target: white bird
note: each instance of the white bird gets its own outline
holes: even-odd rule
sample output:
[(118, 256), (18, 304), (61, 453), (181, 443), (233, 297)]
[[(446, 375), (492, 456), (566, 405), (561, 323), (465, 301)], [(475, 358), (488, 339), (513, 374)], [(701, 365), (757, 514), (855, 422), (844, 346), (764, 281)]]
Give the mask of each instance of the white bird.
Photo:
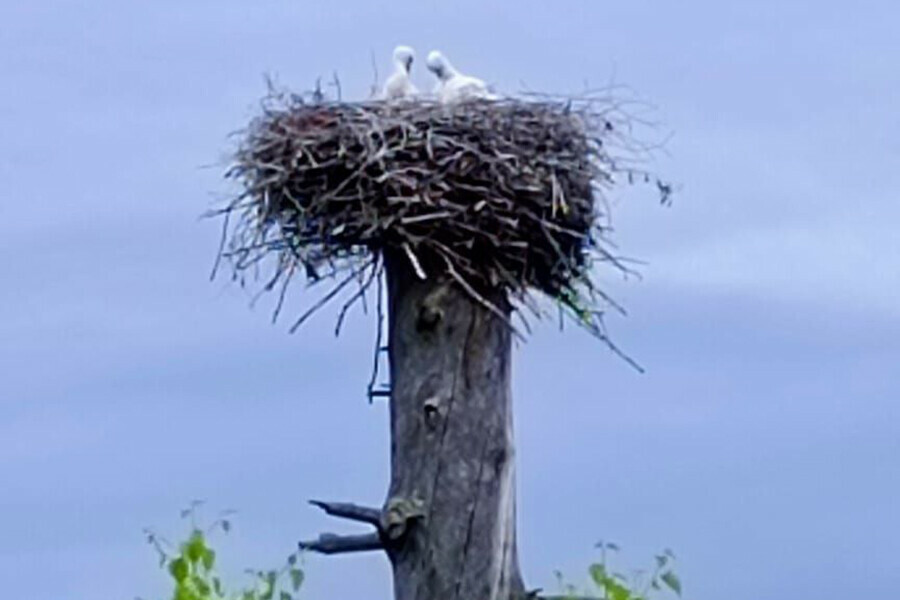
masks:
[(417, 94), (418, 91), (410, 80), (410, 73), (415, 54), (413, 49), (407, 46), (396, 46), (393, 52), (394, 71), (388, 78), (383, 87), (382, 94), (382, 98), (388, 100), (398, 100), (411, 97)]
[(474, 98), (496, 99), (496, 95), (492, 93), (484, 81), (475, 77), (463, 74), (456, 70), (445, 56), (437, 50), (433, 50), (428, 55), (426, 61), (427, 68), (434, 73), (439, 80), (434, 92), (440, 102), (445, 103), (451, 103)]

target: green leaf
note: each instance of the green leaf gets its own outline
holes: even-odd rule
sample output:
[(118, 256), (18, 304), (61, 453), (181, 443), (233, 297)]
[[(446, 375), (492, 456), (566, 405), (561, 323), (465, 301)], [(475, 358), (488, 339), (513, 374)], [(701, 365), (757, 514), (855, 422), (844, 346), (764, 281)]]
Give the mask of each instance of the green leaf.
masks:
[(212, 580), (214, 592), (219, 596), (223, 596), (222, 589), (221, 581), (218, 577), (214, 577)]
[(204, 551), (201, 557), (202, 563), (205, 569), (209, 571), (213, 569), (215, 562), (216, 555), (215, 551), (209, 548), (204, 548)]
[(623, 585), (611, 579), (607, 581), (606, 590), (610, 600), (631, 600), (631, 591)]
[(290, 568), (289, 574), (293, 591), (296, 592), (299, 590), (304, 580), (304, 573), (301, 569), (297, 568)]
[(185, 586), (178, 585), (176, 589), (174, 596), (174, 600), (196, 600), (195, 594)]
[(292, 600), (292, 596), (288, 592), (282, 591), (279, 596), (279, 600)]
[(598, 563), (594, 563), (589, 568), (590, 575), (595, 584), (600, 587), (605, 587), (608, 577), (605, 565)]
[(667, 571), (660, 575), (660, 579), (665, 585), (679, 596), (681, 596), (682, 588), (680, 580), (676, 574), (672, 571)]
[(209, 596), (211, 589), (210, 585), (202, 578), (198, 576), (193, 577), (193, 582), (200, 596)]
[(292, 566), (296, 564), (297, 560), (297, 555), (295, 554), (291, 554), (288, 558), (287, 560), (288, 564)]
[(268, 571), (267, 573), (260, 575), (264, 583), (263, 592), (261, 592), (259, 596), (260, 600), (271, 600), (274, 596), (277, 577), (277, 571)]
[(194, 530), (184, 548), (184, 554), (191, 563), (198, 563), (206, 552), (207, 550), (203, 534), (200, 530)]
[(179, 583), (183, 582), (188, 575), (189, 571), (189, 564), (182, 558), (180, 557), (173, 560), (169, 565), (169, 571), (175, 581)]

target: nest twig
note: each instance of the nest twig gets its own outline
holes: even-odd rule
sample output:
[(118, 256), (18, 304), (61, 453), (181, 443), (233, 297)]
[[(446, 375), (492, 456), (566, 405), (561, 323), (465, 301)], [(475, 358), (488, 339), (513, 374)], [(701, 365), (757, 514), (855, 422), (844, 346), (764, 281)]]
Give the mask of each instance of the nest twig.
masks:
[(496, 101), (474, 101), (446, 107), (426, 100), (404, 103), (326, 101), (320, 90), (305, 97), (270, 89), (259, 115), (243, 133), (227, 177), (241, 182), (242, 192), (213, 214), (225, 216), (221, 256), (230, 260), (237, 279), (257, 270), (266, 257), (274, 257), (274, 271), (263, 290), (279, 287), (278, 316), (288, 283), (300, 276), (311, 285), (337, 277), (337, 284), (294, 323), (293, 329), (351, 284), (357, 288), (342, 308), (337, 331), (348, 309), (381, 277), (382, 255), (391, 250), (406, 257), (418, 277), (451, 277), (475, 300), (483, 303), (502, 289), (518, 311), (525, 307), (542, 316), (530, 295), (536, 291), (555, 299), (567, 314), (610, 345), (600, 317), (608, 306), (618, 307), (592, 280), (592, 266), (601, 261), (622, 272), (630, 272), (608, 239), (608, 210), (603, 193), (622, 178), (656, 182), (665, 202), (672, 189), (638, 167), (648, 148), (638, 145), (629, 132), (632, 122), (621, 101), (598, 92), (575, 98), (533, 95)]

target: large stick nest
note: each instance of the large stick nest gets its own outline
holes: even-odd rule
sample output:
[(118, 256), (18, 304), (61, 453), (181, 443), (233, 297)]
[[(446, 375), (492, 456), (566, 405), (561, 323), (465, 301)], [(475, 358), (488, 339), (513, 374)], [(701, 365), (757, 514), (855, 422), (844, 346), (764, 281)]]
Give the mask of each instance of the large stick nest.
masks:
[[(385, 252), (404, 257), (419, 277), (452, 277), (475, 300), (502, 314), (506, 310), (493, 299), (509, 298), (515, 308), (528, 307), (541, 314), (531, 295), (534, 290), (552, 297), (580, 323), (605, 339), (599, 318), (610, 299), (591, 281), (592, 265), (599, 260), (626, 271), (607, 239), (608, 214), (603, 192), (620, 178), (651, 180), (633, 161), (644, 151), (629, 134), (633, 120), (610, 95), (596, 94), (578, 98), (535, 96), (495, 101), (474, 101), (448, 106), (424, 100), (404, 103), (326, 101), (320, 94), (305, 97), (271, 91), (260, 114), (244, 132), (227, 177), (239, 180), (243, 190), (221, 211), (226, 217), (223, 251), (240, 276), (270, 255), (277, 257), (274, 273), (263, 289), (284, 286), (298, 273), (312, 284), (327, 276), (339, 276), (339, 283), (325, 296), (327, 301), (355, 280), (360, 285), (343, 312), (378, 277)], [(667, 197), (668, 187), (657, 181), (660, 191)]]

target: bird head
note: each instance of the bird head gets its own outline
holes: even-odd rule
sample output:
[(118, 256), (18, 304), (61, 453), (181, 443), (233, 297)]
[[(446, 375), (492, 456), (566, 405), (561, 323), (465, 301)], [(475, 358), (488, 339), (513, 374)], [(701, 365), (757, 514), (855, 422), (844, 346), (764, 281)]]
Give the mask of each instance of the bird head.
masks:
[(440, 80), (445, 81), (451, 77), (455, 72), (455, 71), (447, 58), (440, 52), (436, 50), (432, 50), (428, 55), (426, 59), (426, 67), (433, 72)]
[(395, 48), (393, 54), (394, 62), (400, 65), (408, 72), (410, 72), (414, 59), (415, 53), (411, 47), (402, 45)]

